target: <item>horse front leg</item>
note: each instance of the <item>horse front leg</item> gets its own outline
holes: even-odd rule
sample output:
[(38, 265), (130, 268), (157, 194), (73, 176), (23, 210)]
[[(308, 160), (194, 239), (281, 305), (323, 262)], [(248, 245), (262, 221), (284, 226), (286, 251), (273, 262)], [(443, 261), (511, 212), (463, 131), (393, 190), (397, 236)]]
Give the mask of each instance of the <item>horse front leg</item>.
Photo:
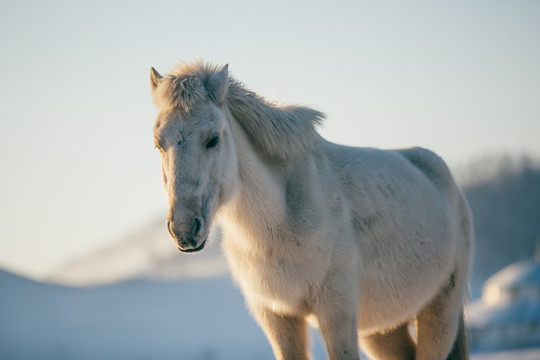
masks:
[(319, 327), (325, 341), (328, 354), (330, 360), (360, 360), (359, 353), (357, 329), (357, 306), (353, 296), (347, 296), (346, 292), (336, 294), (335, 298), (331, 294), (325, 300), (320, 301), (315, 312), (318, 321)]
[(270, 343), (277, 360), (309, 360), (307, 325), (304, 317), (299, 316), (278, 314), (265, 307), (260, 307), (254, 306), (252, 310), (256, 318), (266, 335)]

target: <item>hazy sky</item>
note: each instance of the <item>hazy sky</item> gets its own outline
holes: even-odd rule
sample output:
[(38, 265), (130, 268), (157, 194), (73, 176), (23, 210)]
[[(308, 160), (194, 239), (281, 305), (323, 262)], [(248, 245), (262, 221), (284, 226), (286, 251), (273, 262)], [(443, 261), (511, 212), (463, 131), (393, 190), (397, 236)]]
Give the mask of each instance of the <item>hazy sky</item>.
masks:
[(159, 158), (152, 141), (152, 125), (157, 112), (151, 101), (148, 78), (150, 65), (165, 73), (179, 60), (199, 58), (228, 64), (233, 76), (261, 94), (283, 102), (308, 104), (329, 115), (321, 134), (333, 141), (357, 146), (394, 147), (421, 145), (435, 150), (454, 167), (483, 155), (502, 152), (540, 154), (540, 1), (357, 1), (146, 1), (94, 1), (0, 1), (0, 267), (34, 277), (44, 277), (73, 258), (79, 257), (166, 215), (166, 201), (161, 187)]

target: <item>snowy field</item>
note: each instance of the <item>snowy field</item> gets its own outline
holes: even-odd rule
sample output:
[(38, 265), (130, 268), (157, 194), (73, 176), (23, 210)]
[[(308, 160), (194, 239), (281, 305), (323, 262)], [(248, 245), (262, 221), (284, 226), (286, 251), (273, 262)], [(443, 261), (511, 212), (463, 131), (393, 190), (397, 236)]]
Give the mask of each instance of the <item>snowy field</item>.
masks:
[(244, 359), (269, 359), (270, 350), (262, 334), (245, 309), (242, 297), (227, 277), (171, 282), (133, 281), (98, 287), (73, 288), (37, 283), (1, 271), (0, 276), (0, 359)]
[[(109, 285), (77, 288), (35, 282), (6, 272), (0, 272), (0, 359), (104, 359), (149, 359), (225, 360), (230, 359), (261, 360), (273, 358), (271, 350), (262, 332), (249, 315), (240, 292), (234, 285), (227, 275), (198, 279), (171, 281), (132, 280)], [(540, 349), (478, 354), (473, 356), (473, 360), (540, 360)], [(314, 331), (312, 351), (316, 360), (327, 358), (320, 337)]]
[(540, 360), (540, 343), (538, 348), (528, 349), (514, 350), (502, 351), (493, 353), (481, 354), (476, 354), (472, 356), (472, 360)]

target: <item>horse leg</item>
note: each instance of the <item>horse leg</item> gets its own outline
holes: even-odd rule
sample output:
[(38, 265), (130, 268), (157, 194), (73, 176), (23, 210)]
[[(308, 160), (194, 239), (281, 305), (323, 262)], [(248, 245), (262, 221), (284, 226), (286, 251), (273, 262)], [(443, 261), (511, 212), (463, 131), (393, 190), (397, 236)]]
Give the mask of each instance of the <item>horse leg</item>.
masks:
[(278, 360), (292, 359), (309, 360), (308, 348), (307, 325), (304, 318), (298, 316), (277, 314), (269, 309), (261, 307), (251, 307), (255, 316), (266, 335), (270, 343), (274, 353), (275, 358)]
[(322, 319), (318, 316), (319, 327), (324, 338), (328, 354), (330, 360), (360, 360), (358, 348), (357, 327), (356, 318), (353, 316), (347, 318), (340, 316), (333, 319), (329, 316)]
[(336, 299), (333, 301), (320, 301), (315, 309), (314, 314), (317, 319), (319, 327), (325, 341), (327, 351), (330, 360), (359, 360), (357, 324), (356, 304), (352, 303), (353, 296), (346, 296), (346, 294), (341, 293), (340, 299)]
[(465, 351), (458, 359), (468, 359), (466, 344), (455, 344), (455, 342), (462, 342), (465, 337), (458, 334), (458, 329), (462, 320), (462, 312), (464, 296), (464, 280), (457, 271), (452, 274), (447, 282), (436, 297), (417, 315), (417, 332), (418, 336), (417, 347), (417, 355), (416, 360), (437, 360), (446, 359), (456, 346), (464, 346)]
[(397, 328), (379, 333), (371, 334), (359, 337), (362, 348), (371, 359), (390, 360), (415, 360), (416, 346), (412, 339), (408, 330), (408, 324), (405, 324)]

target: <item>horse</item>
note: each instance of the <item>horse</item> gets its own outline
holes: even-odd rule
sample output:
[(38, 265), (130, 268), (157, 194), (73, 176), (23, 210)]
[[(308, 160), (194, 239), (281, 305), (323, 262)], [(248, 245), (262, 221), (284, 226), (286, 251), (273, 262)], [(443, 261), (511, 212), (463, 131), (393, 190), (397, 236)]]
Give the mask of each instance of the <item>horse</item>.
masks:
[(198, 60), (181, 63), (164, 77), (151, 67), (150, 80), (152, 94), (158, 113), (153, 130), (155, 145), (160, 151), (163, 181), (168, 200), (167, 230), (180, 252), (193, 253), (204, 249), (212, 224), (219, 224), (222, 232), (222, 248), (236, 283), (240, 287), (250, 311), (265, 333), (277, 359), (310, 359), (308, 325), (313, 324), (321, 331), (330, 360), (359, 359), (360, 349), (373, 359), (468, 359), (468, 346), (463, 317), (474, 242), (470, 208), (443, 160), (431, 151), (419, 147), (391, 150), (342, 146), (326, 140), (316, 131), (326, 115), (309, 107), (278, 104), (263, 98), (230, 75), (227, 67)]

